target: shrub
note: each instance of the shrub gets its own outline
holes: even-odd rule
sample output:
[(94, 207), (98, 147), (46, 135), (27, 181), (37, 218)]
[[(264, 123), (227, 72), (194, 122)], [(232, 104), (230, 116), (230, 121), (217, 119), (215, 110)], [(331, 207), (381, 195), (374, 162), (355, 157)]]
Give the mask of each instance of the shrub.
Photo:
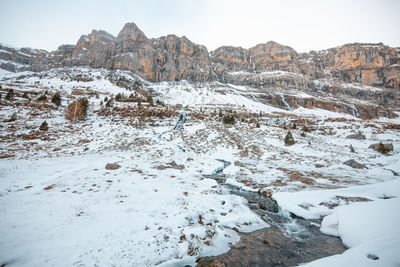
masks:
[(29, 97), (27, 93), (28, 92), (24, 92), (22, 96), (22, 98), (28, 99)]
[(222, 119), (224, 124), (232, 124), (232, 126), (235, 122), (235, 119), (233, 115), (227, 114), (226, 113), (223, 117), (223, 119)]
[(105, 107), (112, 108), (113, 107), (113, 103), (112, 99), (110, 99), (106, 102)]
[(138, 89), (142, 89), (142, 87), (143, 87), (141, 82), (137, 81), (135, 81), (133, 85), (133, 89), (137, 90)]
[(81, 98), (77, 101), (82, 105), (84, 113), (86, 115), (88, 107), (89, 107), (89, 103), (87, 98), (85, 97), (83, 98)]
[(147, 98), (147, 102), (148, 102), (150, 106), (154, 106), (154, 104), (152, 96), (148, 96)]
[(378, 147), (377, 150), (379, 152), (383, 154), (388, 154), (391, 150), (387, 147), (381, 142), (380, 142)]
[(115, 99), (117, 102), (121, 101), (122, 97), (123, 98), (121, 94), (122, 93), (118, 93), (115, 97)]
[(13, 89), (9, 89), (5, 97), (6, 100), (10, 100), (14, 97), (14, 93)]
[(70, 120), (74, 122), (77, 120), (84, 120), (86, 116), (89, 103), (87, 99), (86, 98), (82, 98), (72, 103), (66, 108), (65, 113), (65, 118)]
[(48, 129), (48, 125), (46, 121), (43, 121), (39, 128), (39, 130), (43, 131), (47, 131)]
[(47, 100), (47, 96), (46, 95), (42, 95), (36, 99), (38, 100), (36, 101), (46, 101)]
[(61, 97), (59, 93), (57, 92), (58, 93), (54, 94), (51, 100), (51, 102), (58, 106), (62, 105), (61, 104)]
[(295, 141), (293, 136), (291, 132), (289, 130), (287, 134), (285, 137), (284, 141), (286, 146), (290, 146), (295, 144)]
[(349, 147), (351, 152), (354, 153), (355, 153), (355, 152), (354, 148), (351, 144), (350, 147)]

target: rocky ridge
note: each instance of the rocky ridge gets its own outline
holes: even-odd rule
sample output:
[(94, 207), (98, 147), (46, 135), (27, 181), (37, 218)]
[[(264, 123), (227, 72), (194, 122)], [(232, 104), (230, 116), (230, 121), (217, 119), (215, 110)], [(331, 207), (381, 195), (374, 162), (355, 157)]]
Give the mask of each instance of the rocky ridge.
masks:
[[(63, 45), (53, 52), (27, 48), (18, 49), (0, 44), (0, 68), (12, 71), (32, 70), (37, 71), (61, 67), (84, 66), (99, 68), (129, 70), (151, 82), (188, 80), (194, 82), (218, 82), (226, 84), (242, 85), (270, 91), (260, 97), (260, 101), (282, 108), (291, 109), (299, 107), (313, 108), (315, 107), (348, 113), (365, 119), (383, 116), (391, 118), (397, 116), (392, 112), (398, 108), (400, 81), (400, 48), (393, 48), (380, 44), (365, 44), (355, 43), (320, 51), (312, 51), (308, 53), (298, 53), (292, 48), (272, 41), (246, 49), (239, 47), (224, 46), (209, 52), (206, 47), (192, 42), (184, 36), (170, 35), (158, 38), (149, 38), (133, 23), (127, 23), (116, 37), (104, 31), (93, 30), (90, 34), (81, 36), (76, 45)], [(291, 93), (294, 88), (310, 95), (308, 99), (295, 96)], [(284, 91), (275, 94), (276, 87)], [(332, 95), (336, 99), (329, 99)], [(282, 97), (289, 100), (284, 101)]]

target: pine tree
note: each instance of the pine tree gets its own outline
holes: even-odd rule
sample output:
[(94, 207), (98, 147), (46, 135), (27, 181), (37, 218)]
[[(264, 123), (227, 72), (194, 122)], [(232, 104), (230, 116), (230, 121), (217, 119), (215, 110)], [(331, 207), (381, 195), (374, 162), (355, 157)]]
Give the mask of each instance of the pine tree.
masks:
[(293, 136), (291, 132), (289, 130), (287, 134), (285, 137), (284, 141), (286, 146), (290, 146), (295, 144), (295, 141)]

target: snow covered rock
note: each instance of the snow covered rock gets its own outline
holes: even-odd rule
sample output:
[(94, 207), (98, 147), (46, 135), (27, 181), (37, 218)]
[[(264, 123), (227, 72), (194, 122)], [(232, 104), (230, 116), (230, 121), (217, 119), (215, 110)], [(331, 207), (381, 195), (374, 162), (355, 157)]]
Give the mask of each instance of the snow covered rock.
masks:
[(345, 138), (349, 139), (362, 140), (364, 140), (366, 139), (366, 136), (360, 132), (357, 132), (359, 133), (349, 135)]
[(349, 166), (353, 168), (360, 169), (368, 168), (365, 165), (358, 162), (353, 159), (351, 159), (346, 161), (342, 164)]

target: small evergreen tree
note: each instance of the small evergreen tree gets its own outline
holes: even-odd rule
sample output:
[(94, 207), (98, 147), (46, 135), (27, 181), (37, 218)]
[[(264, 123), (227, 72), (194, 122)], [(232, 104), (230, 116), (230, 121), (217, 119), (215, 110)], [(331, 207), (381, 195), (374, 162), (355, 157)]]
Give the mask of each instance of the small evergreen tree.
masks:
[(223, 123), (226, 124), (232, 124), (232, 126), (235, 122), (235, 119), (233, 115), (227, 114), (223, 116)]
[(389, 150), (381, 141), (377, 149), (377, 151), (383, 154), (388, 154), (390, 152), (390, 148)]
[(14, 93), (13, 89), (9, 89), (5, 97), (6, 100), (10, 100), (14, 97)]
[(147, 102), (148, 102), (150, 106), (154, 106), (154, 104), (152, 96), (148, 96), (147, 98)]
[(290, 146), (295, 144), (295, 141), (293, 136), (291, 132), (289, 130), (287, 134), (285, 137), (284, 142), (286, 146)]
[(107, 107), (112, 108), (113, 104), (113, 103), (112, 99), (110, 99), (106, 102), (105, 107)]
[(83, 109), (84, 115), (88, 114), (87, 113), (87, 110), (89, 106), (89, 103), (87, 98), (85, 97), (83, 98), (81, 98), (78, 100), (81, 105)]
[(51, 102), (55, 104), (56, 106), (60, 106), (61, 104), (61, 97), (59, 93), (57, 92), (58, 93), (54, 94), (51, 100)]
[(38, 97), (37, 100), (38, 101), (46, 101), (47, 100), (47, 96), (46, 95), (42, 95)]
[(43, 121), (39, 128), (39, 130), (44, 131), (48, 131), (48, 125), (46, 121)]
[(121, 93), (118, 93), (115, 98), (115, 99), (117, 102), (121, 101), (122, 97)]

